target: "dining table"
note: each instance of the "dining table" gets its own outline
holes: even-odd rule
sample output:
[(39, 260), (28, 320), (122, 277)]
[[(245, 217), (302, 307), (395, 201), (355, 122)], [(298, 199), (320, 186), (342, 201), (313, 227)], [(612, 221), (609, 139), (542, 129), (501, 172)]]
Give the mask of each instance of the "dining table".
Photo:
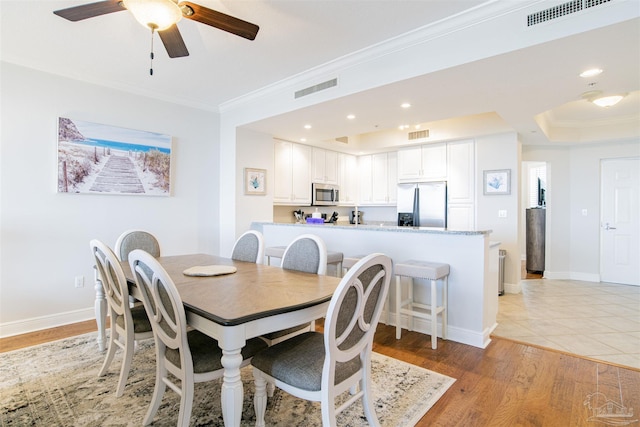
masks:
[[(223, 354), (221, 360), (224, 371), (221, 395), (221, 406), (225, 426), (240, 426), (244, 393), (241, 379), (240, 366), (243, 360), (241, 350), (249, 339), (325, 317), (332, 296), (340, 282), (340, 278), (301, 272), (256, 263), (237, 261), (228, 258), (204, 254), (175, 255), (156, 258), (176, 285), (185, 308), (188, 325), (217, 340)], [(197, 277), (185, 275), (184, 271), (193, 267), (232, 266), (237, 269), (234, 273), (212, 276)], [(131, 295), (138, 299), (140, 295), (128, 262), (122, 261), (122, 266), (129, 285)], [(106, 309), (98, 310), (101, 305), (96, 301), (96, 316), (101, 318), (101, 325), (105, 324)]]

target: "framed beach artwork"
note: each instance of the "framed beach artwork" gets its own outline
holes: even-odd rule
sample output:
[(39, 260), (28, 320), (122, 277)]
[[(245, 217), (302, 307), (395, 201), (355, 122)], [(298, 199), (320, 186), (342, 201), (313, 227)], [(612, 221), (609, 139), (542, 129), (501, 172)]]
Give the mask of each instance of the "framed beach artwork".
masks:
[(244, 168), (244, 193), (247, 195), (266, 195), (266, 169)]
[(506, 195), (510, 194), (510, 169), (505, 169), (501, 170), (484, 170), (484, 195)]
[(113, 194), (169, 196), (171, 189), (171, 136), (157, 133), (117, 127), (67, 118), (59, 117), (58, 122), (58, 192), (63, 193)]

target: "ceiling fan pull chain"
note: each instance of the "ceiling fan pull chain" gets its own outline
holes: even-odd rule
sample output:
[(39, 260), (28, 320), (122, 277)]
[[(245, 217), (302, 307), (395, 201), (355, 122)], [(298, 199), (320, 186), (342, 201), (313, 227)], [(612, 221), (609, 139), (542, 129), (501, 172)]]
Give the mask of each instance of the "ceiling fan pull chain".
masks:
[(153, 46), (153, 39), (155, 28), (156, 27), (151, 24), (149, 26), (151, 30), (151, 42), (150, 61), (150, 75), (153, 76), (153, 61), (154, 57)]

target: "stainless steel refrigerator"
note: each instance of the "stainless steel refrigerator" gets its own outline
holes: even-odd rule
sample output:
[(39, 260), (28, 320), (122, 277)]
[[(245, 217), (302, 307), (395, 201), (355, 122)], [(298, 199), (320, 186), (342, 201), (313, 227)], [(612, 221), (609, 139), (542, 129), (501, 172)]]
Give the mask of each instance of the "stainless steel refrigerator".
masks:
[(439, 181), (437, 182), (414, 183), (398, 184), (397, 200), (398, 226), (428, 227), (434, 227), (447, 228), (447, 185), (446, 181)]

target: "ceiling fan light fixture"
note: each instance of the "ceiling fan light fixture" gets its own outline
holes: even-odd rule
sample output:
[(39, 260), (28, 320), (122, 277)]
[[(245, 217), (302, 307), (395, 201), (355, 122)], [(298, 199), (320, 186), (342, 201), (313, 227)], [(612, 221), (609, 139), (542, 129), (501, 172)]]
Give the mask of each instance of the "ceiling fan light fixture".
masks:
[(613, 95), (611, 96), (606, 96), (593, 99), (592, 102), (597, 105), (601, 107), (610, 107), (615, 105), (623, 99), (625, 97), (622, 95)]
[(138, 22), (145, 27), (158, 31), (166, 30), (178, 22), (182, 17), (182, 13), (177, 3), (172, 0), (123, 0), (124, 5), (133, 15)]

